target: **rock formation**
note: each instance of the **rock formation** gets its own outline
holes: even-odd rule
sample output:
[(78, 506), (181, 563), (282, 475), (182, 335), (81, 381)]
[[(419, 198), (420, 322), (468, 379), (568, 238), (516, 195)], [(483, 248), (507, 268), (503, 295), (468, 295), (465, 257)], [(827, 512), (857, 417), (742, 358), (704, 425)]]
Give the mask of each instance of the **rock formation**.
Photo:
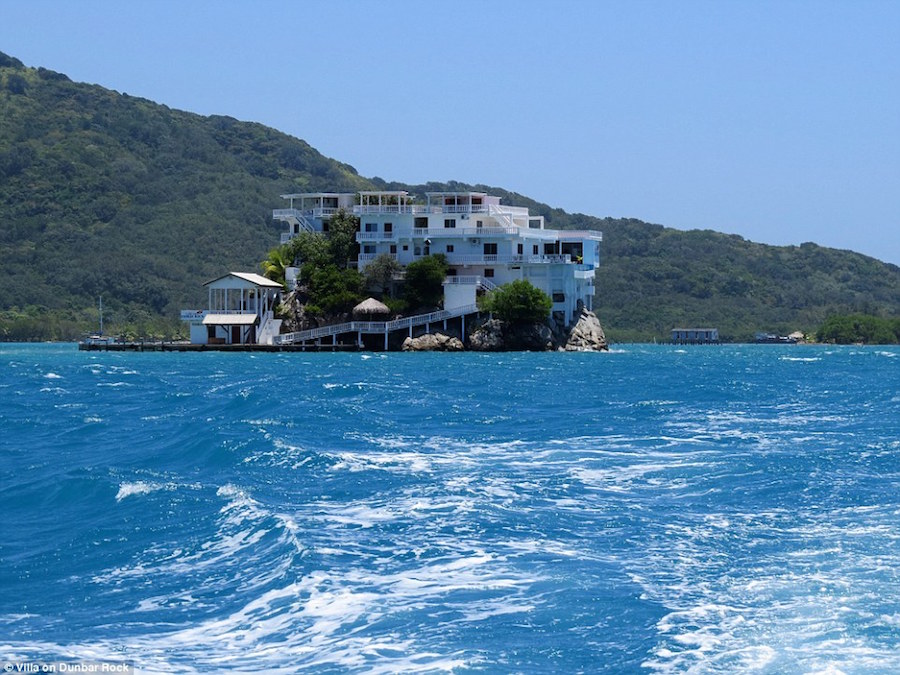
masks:
[(475, 351), (545, 351), (554, 349), (552, 332), (548, 326), (543, 324), (509, 324), (496, 319), (491, 319), (480, 326), (469, 337), (470, 348)]
[(591, 311), (582, 307), (578, 319), (570, 331), (563, 349), (567, 351), (595, 351), (608, 350), (608, 346), (603, 329), (596, 315)]
[(459, 338), (449, 336), (439, 333), (430, 334), (430, 333), (415, 338), (407, 337), (402, 344), (402, 351), (461, 351), (465, 348), (462, 342)]

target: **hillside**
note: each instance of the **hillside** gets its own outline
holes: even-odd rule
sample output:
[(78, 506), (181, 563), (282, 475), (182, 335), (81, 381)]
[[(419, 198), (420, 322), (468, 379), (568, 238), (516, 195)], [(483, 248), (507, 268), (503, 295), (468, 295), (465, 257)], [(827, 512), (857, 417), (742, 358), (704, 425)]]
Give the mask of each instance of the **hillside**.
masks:
[(66, 76), (41, 68), (30, 68), (0, 53), (0, 338), (69, 338), (96, 325), (96, 300), (102, 293), (107, 323), (139, 333), (164, 332), (177, 325), (178, 309), (205, 304), (201, 283), (230, 269), (253, 269), (277, 239), (281, 227), (270, 219), (284, 192), (392, 188), (420, 194), (429, 189), (483, 189), (545, 216), (549, 227), (603, 230), (604, 238), (596, 308), (613, 340), (664, 338), (676, 324), (715, 325), (726, 339), (746, 340), (756, 331), (814, 330), (832, 311), (900, 314), (900, 268), (857, 254), (808, 244), (798, 247), (773, 247), (710, 231), (680, 231), (631, 219), (604, 219), (562, 211), (496, 187), (455, 183), (409, 185), (362, 177), (349, 165), (324, 157), (305, 142), (262, 125), (220, 116), (203, 117), (95, 86), (71, 82)]

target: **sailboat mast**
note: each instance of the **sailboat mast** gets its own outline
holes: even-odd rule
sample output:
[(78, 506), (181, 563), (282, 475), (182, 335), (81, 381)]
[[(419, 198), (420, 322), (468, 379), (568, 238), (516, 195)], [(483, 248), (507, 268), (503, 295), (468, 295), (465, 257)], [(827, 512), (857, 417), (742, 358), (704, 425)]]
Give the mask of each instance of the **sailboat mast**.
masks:
[(102, 297), (102, 293), (99, 297), (99, 321), (100, 327), (99, 334), (102, 338), (103, 334), (103, 314)]

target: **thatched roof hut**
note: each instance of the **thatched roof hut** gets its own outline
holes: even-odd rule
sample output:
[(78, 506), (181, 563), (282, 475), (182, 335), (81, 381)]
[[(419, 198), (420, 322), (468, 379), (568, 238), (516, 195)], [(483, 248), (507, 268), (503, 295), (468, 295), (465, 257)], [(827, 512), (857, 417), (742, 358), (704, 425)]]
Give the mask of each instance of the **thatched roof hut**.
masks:
[(383, 303), (375, 299), (370, 297), (356, 305), (352, 310), (354, 315), (369, 315), (390, 314), (391, 311), (389, 307)]

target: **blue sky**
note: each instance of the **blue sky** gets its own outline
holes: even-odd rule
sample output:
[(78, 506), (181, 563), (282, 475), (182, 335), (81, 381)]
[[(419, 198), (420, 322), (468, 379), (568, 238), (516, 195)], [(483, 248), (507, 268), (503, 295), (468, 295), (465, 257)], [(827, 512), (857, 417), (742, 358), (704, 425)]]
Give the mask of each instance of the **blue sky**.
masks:
[(573, 212), (640, 219), (682, 229), (703, 228), (738, 234), (754, 241), (783, 245), (808, 241), (858, 251), (900, 265), (900, 1), (700, 1), (458, 0), (454, 2), (331, 0), (278, 1), (188, 0), (0, 0), (0, 49), (28, 64), (67, 73), (70, 77), (201, 114), (222, 114), (266, 124), (303, 139), (325, 154), (353, 165), (362, 175), (408, 182), (455, 180), (501, 186)]

